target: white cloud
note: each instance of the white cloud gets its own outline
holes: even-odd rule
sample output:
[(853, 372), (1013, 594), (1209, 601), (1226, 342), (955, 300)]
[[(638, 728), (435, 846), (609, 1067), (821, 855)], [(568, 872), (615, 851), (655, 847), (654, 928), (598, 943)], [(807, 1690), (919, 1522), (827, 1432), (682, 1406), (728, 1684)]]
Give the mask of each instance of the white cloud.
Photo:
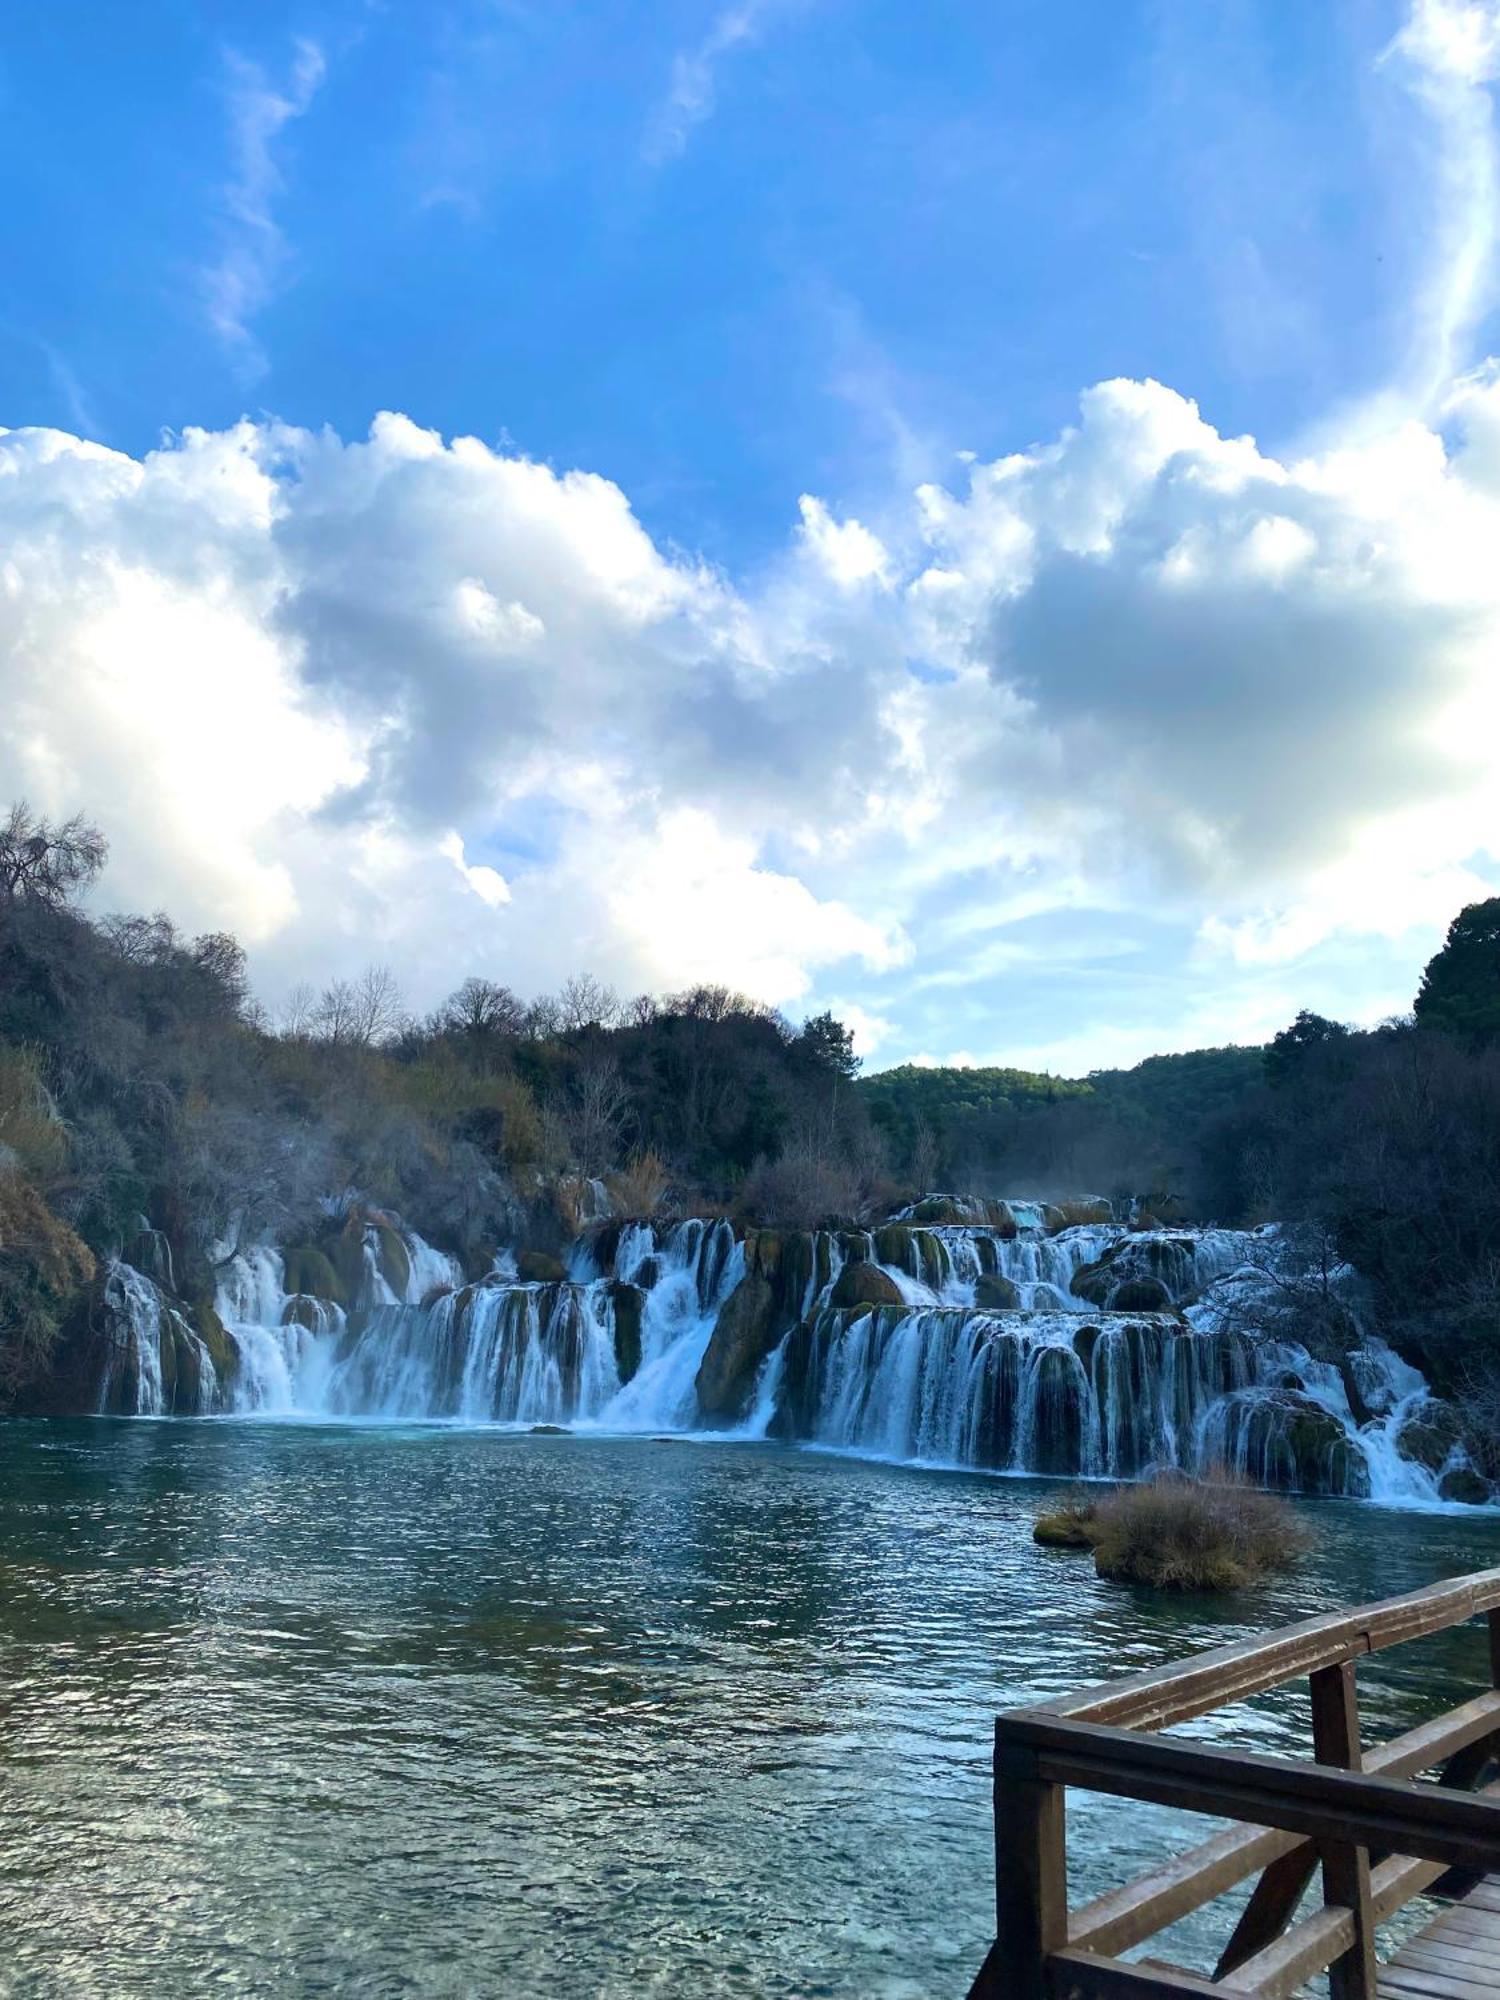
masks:
[(236, 359), (247, 380), (265, 372), (266, 361), (252, 331), (254, 319), (272, 295), (287, 258), (286, 242), (275, 216), (275, 201), (284, 184), (275, 149), (286, 126), (306, 113), (324, 79), (326, 66), (322, 51), (312, 40), (298, 39), (285, 82), (273, 83), (260, 66), (230, 51), (227, 55), (232, 174), (222, 191), (222, 239), (219, 254), (202, 275), (203, 297), (209, 321)]
[(712, 117), (716, 106), (720, 70), (730, 57), (756, 40), (766, 20), (786, 0), (738, 0), (718, 11), (700, 42), (674, 55), (668, 92), (650, 115), (642, 151), (649, 164), (660, 165), (681, 155), (694, 129)]
[(1500, 0), (1412, 0), (1407, 20), (1387, 51), (1428, 113), (1434, 157), (1430, 163), (1435, 209), (1427, 275), (1413, 301), (1411, 380), (1405, 390), (1421, 408), (1430, 407), (1460, 367), (1474, 328), (1494, 299), (1496, 233), (1500, 222), (1500, 152), (1497, 148), (1491, 88), (1500, 77)]
[(537, 991), (584, 964), (628, 991), (718, 978), (801, 1012), (838, 1000), (867, 1048), (895, 1061), (910, 1047), (1067, 1064), (1209, 1038), (1273, 1016), (1309, 968), (1335, 993), (1348, 941), (1378, 941), (1387, 971), (1362, 958), (1346, 978), (1351, 1004), (1396, 1002), (1453, 908), (1492, 880), (1500, 825), (1500, 378), (1481, 369), (1446, 399), (1447, 438), (1415, 422), (1293, 462), (1219, 435), (1190, 402), (1156, 383), (1110, 382), (1088, 391), (1073, 429), (881, 509), (882, 538), (810, 501), (754, 591), (654, 544), (617, 486), (383, 416), (358, 443), (266, 423), (185, 435), (139, 461), (50, 431), (0, 433), (0, 792), (97, 815), (115, 841), (108, 899), (243, 932), (266, 989), (391, 958), (422, 1005), (477, 970)]

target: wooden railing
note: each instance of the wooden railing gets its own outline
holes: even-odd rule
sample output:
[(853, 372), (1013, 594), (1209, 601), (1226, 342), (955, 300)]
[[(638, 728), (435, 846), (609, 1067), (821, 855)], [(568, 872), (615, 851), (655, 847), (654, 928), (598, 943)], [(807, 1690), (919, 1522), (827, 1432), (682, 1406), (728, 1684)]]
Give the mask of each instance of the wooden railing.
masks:
[[(994, 1770), (997, 1936), (969, 2000), (1170, 2000), (1170, 1996), (1236, 1995), (1285, 2000), (1326, 1967), (1333, 2000), (1376, 2000), (1375, 1926), (1423, 1890), (1455, 1891), (1464, 1878), (1500, 1870), (1500, 1782), (1479, 1786), (1500, 1753), (1500, 1569), (1492, 1569), (1363, 1609), (1313, 1620), (1051, 1703), (1004, 1713), (997, 1719)], [(1491, 1688), (1450, 1712), (1377, 1747), (1362, 1747), (1354, 1670), (1358, 1658), (1476, 1618), (1488, 1617)], [(1145, 1876), (1069, 1911), (1064, 1801), (1068, 1786), (1242, 1821)], [(1306, 1675), (1310, 1681), (1313, 1763), (1219, 1748), (1155, 1733)], [(1209, 1979), (1151, 1958), (1127, 1963), (1122, 1954), (1258, 1872), (1258, 1881)], [(1321, 1865), (1323, 1906), (1297, 1922), (1298, 1906)], [(1412, 1782), (1435, 1770), (1438, 1782)]]

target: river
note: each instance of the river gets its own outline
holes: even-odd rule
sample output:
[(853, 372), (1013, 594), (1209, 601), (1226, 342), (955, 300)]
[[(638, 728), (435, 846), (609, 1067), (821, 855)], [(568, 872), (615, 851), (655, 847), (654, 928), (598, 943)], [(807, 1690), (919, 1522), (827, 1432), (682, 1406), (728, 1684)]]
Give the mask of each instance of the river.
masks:
[[(1500, 1519), (1479, 1512), (1403, 1513), (1340, 1500), (1306, 1504), (1319, 1548), (1297, 1577), (1232, 1600), (1171, 1601), (1096, 1582), (1085, 1559), (1035, 1548), (1028, 1531), (1044, 1482), (900, 1468), (788, 1447), (419, 1426), (95, 1419), (0, 1424), (0, 1625), (6, 1713), (0, 1740), (0, 1991), (31, 1996), (258, 1994), (472, 1995), (962, 1996), (991, 1932), (990, 1723), (996, 1708), (1161, 1661), (1234, 1634), (1500, 1561)], [(1360, 1675), (1371, 1734), (1386, 1734), (1484, 1682), (1483, 1643), (1471, 1630), (1373, 1661)], [(1185, 1821), (1083, 1798), (1069, 1813), (1075, 1899), (1183, 1842)], [(1305, 1699), (1280, 1694), (1211, 1724), (1234, 1741), (1306, 1754)], [(1200, 1961), (1223, 1916), (1173, 1949)]]

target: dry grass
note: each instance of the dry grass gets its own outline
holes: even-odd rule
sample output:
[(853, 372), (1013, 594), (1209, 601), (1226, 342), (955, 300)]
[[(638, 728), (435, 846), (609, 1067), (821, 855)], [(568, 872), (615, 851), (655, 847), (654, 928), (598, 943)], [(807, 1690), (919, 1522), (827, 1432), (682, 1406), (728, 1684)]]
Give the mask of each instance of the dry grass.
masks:
[(1293, 1566), (1309, 1549), (1313, 1538), (1286, 1500), (1219, 1474), (1196, 1481), (1168, 1474), (1138, 1485), (1122, 1487), (1096, 1498), (1075, 1493), (1037, 1520), (1034, 1537), (1048, 1546), (1092, 1547), (1099, 1577), (1142, 1584), (1161, 1590), (1228, 1590), (1242, 1588)]
[(668, 1192), (671, 1179), (665, 1163), (656, 1151), (646, 1150), (634, 1153), (625, 1166), (607, 1177), (607, 1185), (619, 1214), (627, 1217), (642, 1218), (651, 1216), (660, 1208)]

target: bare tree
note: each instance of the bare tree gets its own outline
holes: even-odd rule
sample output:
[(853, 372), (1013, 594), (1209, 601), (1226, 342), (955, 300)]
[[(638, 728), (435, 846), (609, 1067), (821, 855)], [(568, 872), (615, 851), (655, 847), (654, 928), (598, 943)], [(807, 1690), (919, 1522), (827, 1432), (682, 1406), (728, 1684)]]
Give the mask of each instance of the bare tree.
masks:
[(476, 1037), (492, 1035), (520, 1036), (525, 1030), (528, 1009), (508, 987), (480, 977), (469, 977), (443, 1004), (435, 1017), (438, 1029)]
[(0, 896), (12, 901), (23, 899), (55, 906), (63, 904), (97, 877), (107, 857), (108, 844), (102, 832), (77, 814), (58, 826), (34, 814), (25, 800), (16, 801), (0, 826)]
[(303, 981), (295, 984), (288, 992), (276, 1016), (276, 1030), (283, 1038), (295, 1040), (307, 1038), (314, 1032), (319, 998), (310, 982)]
[(577, 1032), (592, 1028), (606, 1028), (615, 1024), (621, 1013), (620, 1001), (614, 989), (587, 972), (572, 977), (566, 981), (559, 996), (560, 1024), (563, 1032)]
[(406, 1023), (407, 1013), (399, 984), (389, 966), (369, 965), (354, 984), (354, 1025), (356, 1038), (364, 1047), (378, 1046), (392, 1039)]
[(630, 1097), (616, 1061), (602, 1053), (579, 1064), (564, 1115), (570, 1148), (579, 1171), (594, 1178), (612, 1170), (618, 1164), (630, 1108)]

